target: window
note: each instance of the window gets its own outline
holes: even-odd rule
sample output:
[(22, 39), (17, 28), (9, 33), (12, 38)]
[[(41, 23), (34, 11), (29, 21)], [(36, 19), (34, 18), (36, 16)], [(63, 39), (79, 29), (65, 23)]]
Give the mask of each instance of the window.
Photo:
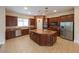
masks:
[(28, 26), (30, 24), (28, 22), (30, 21), (27, 19), (22, 18), (18, 18), (18, 26)]

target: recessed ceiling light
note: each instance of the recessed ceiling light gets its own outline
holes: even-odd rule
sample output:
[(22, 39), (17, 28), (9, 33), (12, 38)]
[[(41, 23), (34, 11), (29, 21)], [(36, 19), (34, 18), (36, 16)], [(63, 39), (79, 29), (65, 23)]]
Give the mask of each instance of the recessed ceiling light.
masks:
[(31, 14), (31, 12), (28, 12), (28, 14)]
[(57, 10), (53, 10), (53, 12), (57, 12)]
[(23, 8), (26, 10), (29, 8), (25, 7)]

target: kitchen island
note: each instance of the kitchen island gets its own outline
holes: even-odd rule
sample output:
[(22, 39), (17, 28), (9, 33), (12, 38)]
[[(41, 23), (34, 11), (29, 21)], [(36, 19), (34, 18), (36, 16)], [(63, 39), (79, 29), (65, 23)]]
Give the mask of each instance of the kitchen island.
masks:
[(38, 44), (42, 46), (50, 46), (54, 44), (56, 42), (57, 38), (57, 33), (58, 32), (49, 30), (41, 29), (33, 29), (35, 30), (30, 30), (30, 38)]

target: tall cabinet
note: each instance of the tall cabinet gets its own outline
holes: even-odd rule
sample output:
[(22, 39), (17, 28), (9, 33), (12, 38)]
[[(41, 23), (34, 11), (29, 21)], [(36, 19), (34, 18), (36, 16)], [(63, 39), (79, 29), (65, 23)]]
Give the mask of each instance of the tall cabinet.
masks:
[[(7, 14), (6, 19), (6, 27), (8, 27), (17, 26), (17, 17), (15, 16), (8, 16)], [(15, 37), (16, 36), (15, 31), (16, 30), (10, 29), (6, 29), (6, 39), (10, 39)]]
[(36, 28), (36, 19), (34, 18), (35, 19), (30, 18), (29, 21), (30, 19), (29, 24), (30, 22), (30, 28), (31, 30)]

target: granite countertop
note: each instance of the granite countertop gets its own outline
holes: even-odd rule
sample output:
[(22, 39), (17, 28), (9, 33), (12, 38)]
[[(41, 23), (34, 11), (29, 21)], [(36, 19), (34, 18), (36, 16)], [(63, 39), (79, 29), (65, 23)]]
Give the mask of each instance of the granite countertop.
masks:
[(30, 27), (22, 26), (23, 27), (15, 26), (8, 26), (7, 25), (6, 30), (10, 31), (17, 30), (28, 29), (31, 27), (35, 27), (33, 26), (28, 26)]
[(26, 29), (30, 29), (27, 27), (22, 27), (13, 26), (9, 27), (6, 27), (6, 30), (12, 31), (15, 30), (19, 30)]
[(43, 29), (35, 29), (30, 31), (40, 34), (53, 34), (57, 32), (55, 31)]

